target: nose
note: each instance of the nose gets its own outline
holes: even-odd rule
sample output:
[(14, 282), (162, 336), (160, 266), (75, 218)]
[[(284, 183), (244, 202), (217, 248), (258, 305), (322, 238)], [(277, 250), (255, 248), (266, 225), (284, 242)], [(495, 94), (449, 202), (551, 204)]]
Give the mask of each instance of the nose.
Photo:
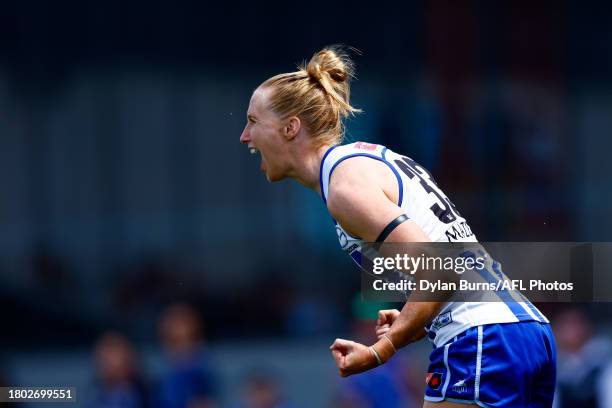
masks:
[(240, 137), (240, 142), (244, 144), (248, 144), (251, 140), (250, 135), (250, 133), (248, 129), (248, 124), (244, 129)]

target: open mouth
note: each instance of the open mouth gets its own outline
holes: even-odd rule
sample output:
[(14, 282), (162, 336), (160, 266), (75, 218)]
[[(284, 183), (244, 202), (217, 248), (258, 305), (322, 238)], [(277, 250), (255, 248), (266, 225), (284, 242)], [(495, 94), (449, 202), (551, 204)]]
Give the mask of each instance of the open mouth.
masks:
[[(260, 169), (262, 172), (266, 172), (266, 166), (262, 156), (261, 158)], [(256, 148), (254, 147), (250, 147), (249, 150), (250, 154), (254, 155), (261, 152)]]

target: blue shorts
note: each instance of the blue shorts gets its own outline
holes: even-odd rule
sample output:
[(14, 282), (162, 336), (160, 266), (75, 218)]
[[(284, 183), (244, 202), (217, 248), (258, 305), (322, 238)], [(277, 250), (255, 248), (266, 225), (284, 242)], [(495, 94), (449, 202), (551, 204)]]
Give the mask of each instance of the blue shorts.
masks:
[(430, 356), (425, 400), (433, 402), (445, 401), (474, 404), (484, 407), (531, 408), (552, 407), (556, 377), (556, 350), (552, 332), (548, 324), (532, 321), (515, 323), (493, 324), (473, 327), (460, 334), (444, 345), (434, 349)]

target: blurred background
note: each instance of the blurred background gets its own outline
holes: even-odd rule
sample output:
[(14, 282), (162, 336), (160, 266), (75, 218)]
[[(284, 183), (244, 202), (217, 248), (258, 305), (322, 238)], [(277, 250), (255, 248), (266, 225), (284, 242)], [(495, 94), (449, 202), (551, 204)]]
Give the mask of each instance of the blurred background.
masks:
[[(438, 1), (380, 5), (289, 4), (285, 2), (91, 1), (46, 2), (29, 0), (4, 4), (0, 19), (0, 236), (0, 384), (76, 386), (80, 407), (420, 407), (430, 344), (411, 345), (388, 365), (348, 380), (339, 380), (327, 347), (338, 336), (369, 342), (378, 305), (360, 303), (358, 270), (339, 249), (332, 223), (320, 198), (292, 181), (269, 185), (259, 170), (259, 162), (238, 142), (252, 90), (273, 74), (290, 71), (325, 45), (343, 43), (360, 49), (351, 100), (365, 112), (349, 121), (346, 139), (379, 142), (424, 164), (461, 211), (481, 241), (612, 241), (612, 14), (609, 6), (575, 1), (537, 2)], [(541, 305), (554, 322), (560, 353), (560, 407), (612, 407), (611, 305), (601, 303), (586, 305)]]

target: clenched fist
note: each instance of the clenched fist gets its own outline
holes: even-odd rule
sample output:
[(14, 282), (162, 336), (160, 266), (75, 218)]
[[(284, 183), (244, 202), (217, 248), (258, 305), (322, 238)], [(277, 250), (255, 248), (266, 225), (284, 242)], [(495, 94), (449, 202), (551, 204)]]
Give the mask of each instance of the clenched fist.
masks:
[(380, 310), (378, 313), (378, 317), (376, 327), (376, 334), (378, 339), (381, 339), (384, 334), (388, 332), (390, 327), (400, 314), (400, 311), (395, 309), (389, 309), (385, 310)]
[(336, 339), (330, 347), (333, 356), (341, 376), (344, 377), (366, 371), (377, 366), (378, 364), (376, 358), (370, 349), (366, 346), (362, 344), (348, 340), (340, 339)]

